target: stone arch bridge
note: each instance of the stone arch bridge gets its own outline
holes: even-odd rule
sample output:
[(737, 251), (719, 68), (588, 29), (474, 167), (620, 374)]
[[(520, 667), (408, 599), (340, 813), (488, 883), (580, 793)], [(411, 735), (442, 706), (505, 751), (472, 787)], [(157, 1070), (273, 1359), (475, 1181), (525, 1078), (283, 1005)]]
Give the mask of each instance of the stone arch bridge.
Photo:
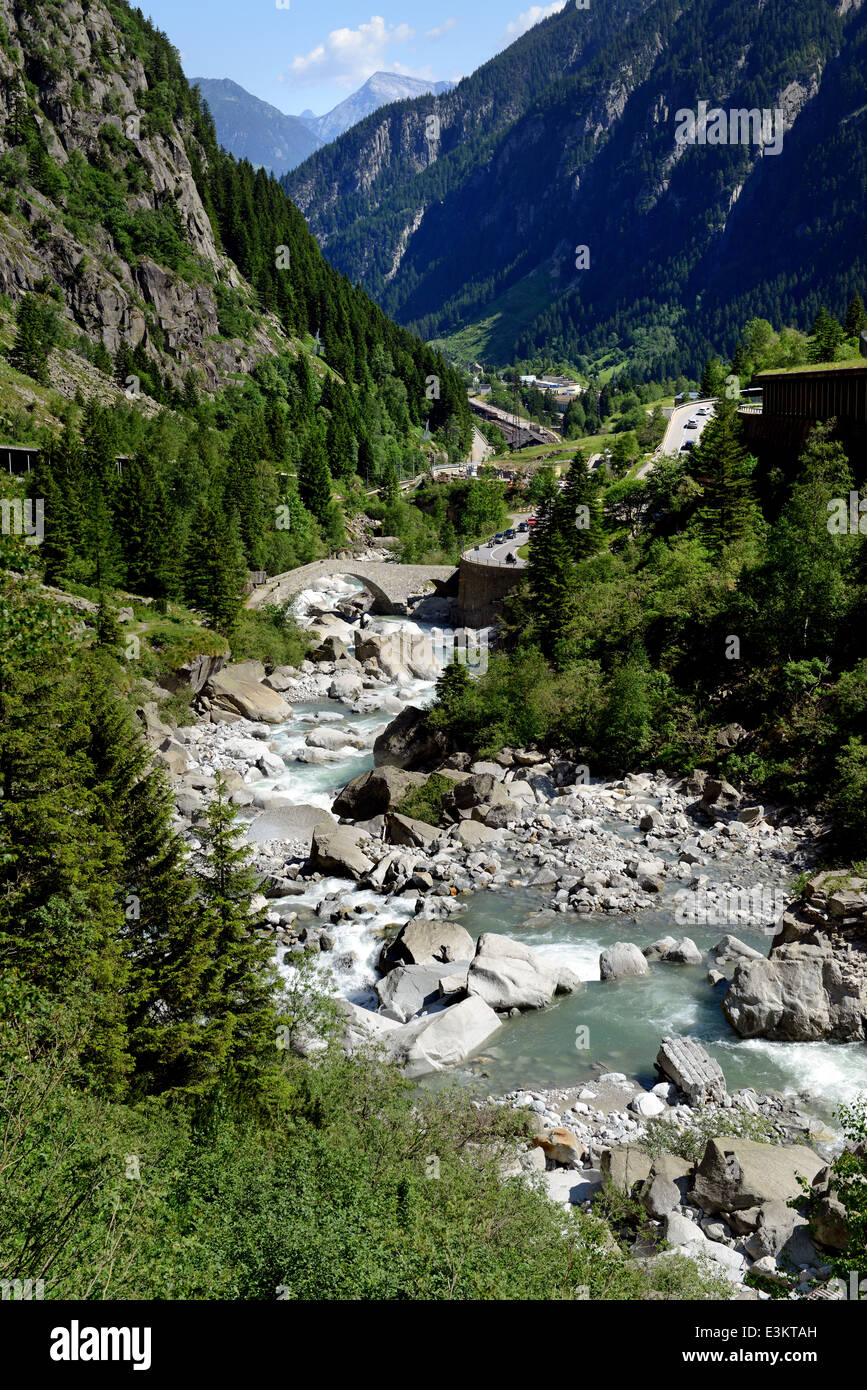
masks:
[(456, 592), (458, 570), (453, 566), (423, 566), (333, 558), (315, 562), (269, 578), (264, 584), (253, 590), (246, 602), (246, 607), (256, 609), (267, 603), (286, 604), (303, 589), (314, 588), (329, 576), (345, 576), (359, 579), (374, 597), (374, 612), (388, 615), (405, 613), (410, 602), (426, 595), (445, 594), (447, 585)]

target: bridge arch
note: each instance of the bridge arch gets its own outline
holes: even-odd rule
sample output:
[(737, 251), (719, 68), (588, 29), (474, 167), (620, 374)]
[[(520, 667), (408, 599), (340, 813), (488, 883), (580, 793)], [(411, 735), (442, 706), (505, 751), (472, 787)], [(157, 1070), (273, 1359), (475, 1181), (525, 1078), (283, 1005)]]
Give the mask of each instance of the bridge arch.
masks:
[(409, 600), (426, 595), (430, 587), (455, 576), (454, 566), (418, 566), (336, 559), (319, 561), (270, 578), (251, 594), (247, 602), (248, 607), (257, 608), (267, 603), (287, 603), (303, 589), (313, 587), (328, 577), (342, 576), (357, 579), (373, 596), (375, 614), (396, 615), (405, 613)]

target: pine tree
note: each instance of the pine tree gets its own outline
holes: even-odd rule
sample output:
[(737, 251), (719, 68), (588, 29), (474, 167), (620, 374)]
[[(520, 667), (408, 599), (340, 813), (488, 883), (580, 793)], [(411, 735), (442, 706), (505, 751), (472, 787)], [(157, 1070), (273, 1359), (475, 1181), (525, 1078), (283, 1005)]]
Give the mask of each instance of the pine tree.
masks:
[(38, 573), (28, 574), (29, 556), (23, 553), (17, 566), (25, 577), (15, 582), (0, 580), (0, 899), (0, 975), (20, 1009), (41, 1009), (40, 999), (63, 996), (86, 1032), (81, 1058), (92, 1085), (122, 1096), (130, 1068), (123, 1003), (128, 976), (120, 938), (122, 917), (114, 890), (121, 849), (115, 832), (100, 832), (98, 808), (89, 778), (88, 745), (89, 710), (73, 669), (75, 652), (69, 615), (38, 591)]
[(321, 524), (326, 525), (331, 502), (331, 477), (325, 443), (321, 429), (318, 425), (314, 425), (309, 432), (299, 468), (299, 489), (302, 500), (307, 508)]
[(867, 314), (860, 293), (856, 292), (849, 304), (843, 326), (847, 337), (860, 337), (861, 332), (867, 330)]
[(46, 334), (43, 312), (38, 297), (29, 292), (23, 298), (18, 308), (16, 341), (10, 353), (10, 361), (17, 370), (43, 385), (47, 384), (47, 366), (50, 347), (50, 342)]
[(242, 1086), (257, 1082), (275, 1059), (277, 1043), (277, 985), (271, 944), (255, 932), (261, 917), (250, 912), (251, 898), (257, 887), (257, 878), (250, 868), (250, 847), (244, 843), (223, 777), (217, 774), (216, 787), (199, 834), (204, 849), (196, 873), (198, 900), (194, 913), (189, 959), (196, 959), (198, 1020), (186, 1026), (185, 1049), (199, 1059), (186, 1080), (187, 1088), (200, 1089), (227, 1075)]
[(726, 374), (723, 365), (718, 358), (709, 358), (706, 363), (699, 386), (700, 395), (707, 398), (715, 398), (722, 395), (725, 385)]
[(702, 489), (702, 497), (698, 517), (699, 530), (709, 550), (717, 553), (725, 546), (747, 536), (755, 523), (756, 511), (751, 481), (752, 463), (740, 440), (740, 423), (735, 404), (723, 397), (717, 405), (714, 416), (705, 427), (700, 443), (693, 452), (690, 470)]
[(814, 362), (829, 362), (835, 359), (837, 351), (843, 339), (843, 330), (837, 319), (828, 313), (825, 307), (821, 306), (815, 318), (812, 330), (813, 342), (811, 346), (811, 357)]
[(573, 559), (577, 560), (585, 558), (597, 552), (602, 547), (602, 501), (597, 477), (591, 472), (587, 463), (580, 451), (576, 451), (565, 479), (565, 487), (560, 491), (555, 503), (558, 524), (567, 542)]
[(551, 501), (540, 507), (536, 525), (533, 529), (529, 545), (528, 577), (532, 601), (535, 634), (541, 651), (552, 661), (557, 661), (558, 649), (568, 629), (572, 614), (572, 603), (576, 588), (575, 570), (570, 542), (565, 537), (557, 519), (555, 505)]
[(242, 591), (246, 576), (236, 521), (228, 522), (223, 512), (217, 512), (205, 502), (199, 502), (188, 535), (185, 568), (184, 588), (189, 600), (204, 612), (213, 627), (227, 637), (231, 635), (242, 606)]

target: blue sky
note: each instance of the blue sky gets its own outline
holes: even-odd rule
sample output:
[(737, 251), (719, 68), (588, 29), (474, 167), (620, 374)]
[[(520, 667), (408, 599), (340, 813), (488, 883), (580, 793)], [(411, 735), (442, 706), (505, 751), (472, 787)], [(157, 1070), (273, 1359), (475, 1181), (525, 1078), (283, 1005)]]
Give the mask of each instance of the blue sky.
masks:
[(535, 4), (522, 0), (475, 0), (470, 6), (453, 0), (268, 0), (137, 0), (142, 9), (179, 49), (188, 77), (228, 77), (290, 115), (309, 108), (321, 115), (359, 87), (374, 71), (387, 70), (438, 80), (466, 76), (544, 16), (562, 8), (566, 0)]

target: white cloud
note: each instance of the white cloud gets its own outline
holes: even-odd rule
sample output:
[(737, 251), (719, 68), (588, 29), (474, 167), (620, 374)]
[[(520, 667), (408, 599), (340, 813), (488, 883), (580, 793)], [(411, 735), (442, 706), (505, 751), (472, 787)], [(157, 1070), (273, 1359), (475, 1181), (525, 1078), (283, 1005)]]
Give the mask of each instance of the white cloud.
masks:
[(449, 17), (439, 26), (426, 31), (426, 37), (431, 38), (437, 38), (442, 36), (456, 26), (458, 20), (454, 17)]
[(414, 30), (407, 24), (390, 25), (380, 16), (372, 16), (369, 22), (361, 24), (357, 29), (342, 28), (331, 31), (325, 40), (306, 54), (296, 56), (292, 61), (287, 72), (277, 79), (294, 87), (316, 82), (331, 81), (342, 87), (353, 88), (379, 70), (399, 70), (400, 65), (387, 57), (392, 47), (406, 43), (414, 37)]
[(517, 20), (509, 22), (501, 41), (512, 41), (526, 32), (542, 20), (563, 10), (566, 4), (566, 0), (554, 0), (554, 3), (542, 6), (536, 4), (518, 16)]

